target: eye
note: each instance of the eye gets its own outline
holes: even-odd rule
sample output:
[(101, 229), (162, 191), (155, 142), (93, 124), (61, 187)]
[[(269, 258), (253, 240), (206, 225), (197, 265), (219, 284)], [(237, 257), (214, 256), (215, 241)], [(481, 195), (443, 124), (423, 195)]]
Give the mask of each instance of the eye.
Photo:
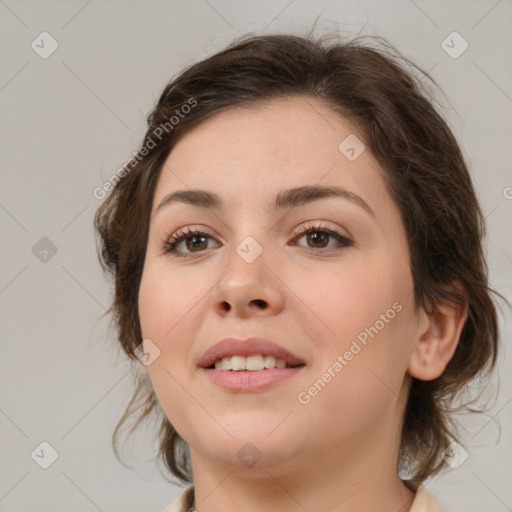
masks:
[[(294, 243), (303, 238), (306, 238), (306, 246), (299, 244), (295, 244), (307, 248), (315, 252), (325, 253), (339, 251), (349, 246), (353, 245), (352, 241), (337, 231), (320, 225), (309, 224), (302, 227), (300, 231), (295, 233), (291, 242)], [(215, 240), (205, 232), (187, 227), (178, 231), (169, 238), (163, 240), (163, 249), (165, 253), (169, 253), (179, 257), (188, 257), (203, 252), (209, 248), (208, 240)], [(181, 246), (183, 250), (179, 250)], [(329, 243), (332, 241), (336, 243)]]
[[(352, 245), (352, 241), (337, 231), (320, 225), (309, 224), (302, 228), (300, 232), (295, 235), (292, 242), (305, 238), (307, 246), (296, 244), (322, 253), (337, 251), (341, 250)], [(329, 244), (329, 242), (333, 240), (338, 243)], [(328, 250), (322, 250), (328, 248)]]
[[(165, 253), (171, 253), (177, 256), (186, 257), (196, 253), (204, 252), (204, 250), (208, 248), (208, 239), (213, 240), (213, 238), (205, 232), (187, 227), (175, 233), (168, 239), (164, 240), (163, 248)], [(186, 249), (186, 251), (179, 251), (178, 248), (183, 245)]]

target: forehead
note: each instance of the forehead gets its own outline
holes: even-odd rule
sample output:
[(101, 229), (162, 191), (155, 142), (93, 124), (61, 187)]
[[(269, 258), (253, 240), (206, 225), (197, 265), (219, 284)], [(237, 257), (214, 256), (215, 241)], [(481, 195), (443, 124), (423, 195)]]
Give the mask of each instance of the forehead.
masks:
[[(308, 97), (293, 97), (276, 99), (248, 107), (236, 107), (215, 114), (191, 130), (178, 141), (166, 160), (155, 192), (154, 205), (158, 204), (169, 192), (191, 188), (200, 188), (214, 191), (228, 203), (238, 207), (249, 202), (262, 200), (267, 203), (279, 190), (305, 185), (333, 185), (342, 186), (363, 198), (377, 209), (379, 205), (392, 207), (391, 198), (381, 197), (387, 194), (378, 164), (368, 149), (364, 149), (363, 135), (357, 130), (354, 124), (333, 111), (332, 107), (317, 99)], [(355, 159), (349, 159), (345, 152), (347, 139), (361, 154)]]
[(197, 164), (191, 166), (198, 172), (210, 157), (220, 165), (228, 156), (231, 164), (241, 160), (247, 164), (248, 158), (256, 163), (250, 170), (251, 174), (256, 171), (258, 162), (282, 160), (296, 163), (304, 161), (305, 156), (307, 164), (325, 158), (337, 159), (339, 155), (338, 144), (348, 135), (355, 133), (355, 129), (349, 121), (335, 114), (331, 108), (316, 98), (299, 97), (279, 98), (249, 106), (231, 108), (216, 114), (204, 121), (185, 135), (172, 150), (169, 160), (175, 163)]

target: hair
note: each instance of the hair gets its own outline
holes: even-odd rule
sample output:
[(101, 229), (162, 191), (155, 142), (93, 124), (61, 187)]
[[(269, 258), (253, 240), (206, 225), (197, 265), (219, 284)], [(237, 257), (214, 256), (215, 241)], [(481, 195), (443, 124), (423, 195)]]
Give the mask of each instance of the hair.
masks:
[[(186, 68), (165, 87), (155, 108), (149, 113), (147, 130), (139, 150), (128, 163), (112, 191), (96, 211), (94, 222), (99, 239), (98, 254), (103, 270), (113, 278), (115, 291), (108, 313), (115, 322), (119, 342), (126, 355), (135, 363), (135, 349), (142, 341), (138, 309), (138, 294), (145, 257), (153, 195), (164, 161), (182, 136), (214, 114), (236, 107), (246, 107), (274, 99), (302, 96), (319, 99), (335, 112), (353, 123), (383, 170), (386, 185), (399, 210), (407, 234), (413, 285), (415, 312), (442, 304), (467, 305), (468, 313), (456, 350), (441, 376), (428, 382), (412, 378), (401, 430), (398, 469), (407, 471), (409, 478), (403, 482), (414, 492), (423, 481), (443, 470), (442, 451), (458, 436), (454, 413), (463, 408), (472, 412), (483, 412), (469, 407), (470, 401), (463, 401), (455, 408), (470, 380), (490, 376), (497, 359), (499, 331), (496, 309), (491, 294), (506, 299), (488, 286), (488, 271), (482, 247), (485, 223), (463, 155), (451, 130), (430, 101), (421, 80), (427, 77), (437, 86), (431, 77), (379, 36), (362, 36), (331, 42), (311, 36), (247, 34), (211, 56)], [(161, 415), (158, 455), (172, 474), (183, 482), (193, 481), (187, 444), (163, 414), (147, 376), (139, 375), (134, 393), (112, 436), (114, 450), (119, 460), (117, 446), (121, 430), (131, 415), (137, 419), (129, 434), (153, 411)], [(378, 45), (366, 44), (365, 39)]]

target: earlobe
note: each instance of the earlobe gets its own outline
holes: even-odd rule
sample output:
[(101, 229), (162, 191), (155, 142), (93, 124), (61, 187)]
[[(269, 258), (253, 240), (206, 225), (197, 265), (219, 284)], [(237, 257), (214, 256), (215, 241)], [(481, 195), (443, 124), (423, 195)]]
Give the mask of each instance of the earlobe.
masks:
[(468, 309), (467, 304), (461, 305), (435, 305), (430, 313), (422, 312), (424, 320), (418, 327), (416, 334), (415, 346), (408, 367), (408, 371), (411, 376), (421, 380), (432, 380), (441, 376), (456, 350), (462, 330), (467, 319)]

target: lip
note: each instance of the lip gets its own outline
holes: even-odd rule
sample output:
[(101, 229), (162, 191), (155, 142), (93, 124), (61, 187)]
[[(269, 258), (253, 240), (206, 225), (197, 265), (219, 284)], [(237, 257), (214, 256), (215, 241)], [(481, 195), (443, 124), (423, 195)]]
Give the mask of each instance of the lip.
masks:
[[(288, 350), (269, 340), (255, 337), (244, 339), (229, 337), (221, 340), (207, 350), (198, 363), (200, 369), (204, 372), (211, 382), (229, 391), (238, 392), (252, 392), (262, 390), (291, 377), (304, 368), (306, 362)], [(238, 355), (246, 357), (257, 354), (273, 356), (277, 359), (282, 359), (293, 368), (276, 368), (253, 371), (246, 370), (234, 371), (216, 369), (210, 368), (216, 360), (231, 356)]]
[(238, 392), (253, 392), (263, 390), (275, 384), (291, 377), (302, 370), (305, 366), (299, 366), (292, 368), (277, 368), (254, 371), (245, 370), (235, 371), (212, 369), (200, 369), (204, 372), (211, 382), (229, 391)]
[(261, 338), (248, 338), (244, 340), (239, 338), (230, 337), (221, 340), (208, 349), (201, 358), (198, 364), (199, 367), (207, 369), (213, 365), (215, 361), (223, 358), (238, 355), (246, 357), (260, 354), (265, 356), (268, 355), (276, 357), (276, 359), (282, 359), (292, 366), (302, 365), (306, 363), (297, 356), (288, 350), (269, 340)]

